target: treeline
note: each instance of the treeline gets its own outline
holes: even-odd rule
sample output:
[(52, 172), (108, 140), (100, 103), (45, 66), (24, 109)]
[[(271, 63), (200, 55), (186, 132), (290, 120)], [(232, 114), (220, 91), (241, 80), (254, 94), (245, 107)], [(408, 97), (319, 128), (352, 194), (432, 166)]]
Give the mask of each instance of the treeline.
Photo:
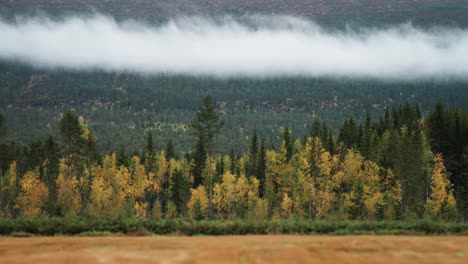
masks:
[[(13, 143), (1, 144), (0, 215), (5, 218), (44, 216), (104, 218), (118, 217), (162, 219), (224, 220), (228, 219), (261, 220), (271, 219), (390, 220), (428, 218), (433, 219), (464, 220), (467, 215), (468, 131), (468, 109), (446, 110), (442, 104), (437, 104), (427, 117), (423, 117), (418, 107), (408, 104), (389, 111), (380, 119), (373, 121), (369, 114), (364, 123), (359, 124), (352, 118), (347, 119), (336, 136), (326, 123), (314, 119), (309, 134), (299, 139), (292, 138), (290, 129), (285, 128), (278, 148), (267, 145), (261, 136), (254, 132), (250, 139), (250, 150), (246, 153), (221, 150), (217, 140), (224, 123), (211, 98), (206, 97), (193, 119), (191, 129), (195, 139), (192, 153), (181, 155), (169, 139), (164, 150), (155, 150), (152, 133), (148, 133), (146, 147), (139, 152), (127, 153), (124, 148), (115, 153), (105, 154), (96, 152), (96, 138), (83, 119), (72, 111), (64, 113), (59, 123), (60, 142), (51, 137), (37, 141), (26, 147)], [(6, 129), (5, 121), (0, 117), (0, 131), (3, 136)]]

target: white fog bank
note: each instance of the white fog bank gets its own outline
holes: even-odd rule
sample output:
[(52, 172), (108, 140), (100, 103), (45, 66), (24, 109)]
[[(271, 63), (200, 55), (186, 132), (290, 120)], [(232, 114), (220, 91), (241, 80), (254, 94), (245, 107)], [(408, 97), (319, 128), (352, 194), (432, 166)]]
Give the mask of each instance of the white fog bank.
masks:
[(15, 23), (0, 21), (0, 60), (17, 60), (37, 67), (87, 70), (98, 69), (109, 71), (124, 71), (151, 74), (165, 73), (220, 76), (294, 76), (298, 75), (314, 77), (326, 76), (367, 77), (381, 79), (404, 79), (455, 78), (468, 79), (468, 30), (452, 29), (440, 29), (422, 30), (406, 25), (385, 29), (352, 29), (330, 32), (323, 29), (310, 21), (292, 17), (278, 16), (252, 16), (239, 20), (231, 18), (215, 20), (198, 17), (180, 18), (158, 26), (152, 26), (134, 21), (118, 22), (101, 14), (90, 17), (72, 17), (59, 21), (40, 18), (18, 19)]

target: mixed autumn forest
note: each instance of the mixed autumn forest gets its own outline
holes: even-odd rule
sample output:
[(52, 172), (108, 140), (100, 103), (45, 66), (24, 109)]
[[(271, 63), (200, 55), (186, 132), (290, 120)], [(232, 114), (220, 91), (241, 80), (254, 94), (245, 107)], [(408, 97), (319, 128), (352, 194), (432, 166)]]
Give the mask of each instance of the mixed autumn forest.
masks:
[[(431, 219), (460, 220), (466, 218), (468, 155), (468, 111), (464, 108), (446, 109), (440, 102), (424, 117), (419, 108), (409, 104), (387, 111), (382, 118), (372, 119), (369, 114), (364, 122), (358, 123), (352, 118), (346, 119), (336, 136), (327, 124), (317, 119), (313, 120), (310, 131), (302, 137), (294, 138), (286, 126), (277, 148), (266, 144), (261, 134), (254, 131), (251, 137), (249, 152), (243, 153), (219, 148), (218, 138), (225, 121), (218, 111), (211, 97), (206, 97), (193, 118), (190, 129), (196, 139), (189, 153), (182, 154), (175, 149), (171, 140), (167, 140), (165, 149), (155, 150), (152, 133), (146, 135), (147, 144), (143, 149), (130, 153), (123, 148), (117, 152), (97, 152), (96, 138), (84, 119), (71, 111), (65, 112), (58, 124), (60, 138), (50, 137), (36, 140), (26, 147), (13, 143), (2, 143), (1, 213), (3, 217), (11, 218), (41, 216), (73, 218), (98, 218), (121, 217), (127, 218), (212, 220), (239, 219), (262, 221), (269, 219), (391, 220)], [(7, 125), (2, 117), (2, 134), (6, 131)]]

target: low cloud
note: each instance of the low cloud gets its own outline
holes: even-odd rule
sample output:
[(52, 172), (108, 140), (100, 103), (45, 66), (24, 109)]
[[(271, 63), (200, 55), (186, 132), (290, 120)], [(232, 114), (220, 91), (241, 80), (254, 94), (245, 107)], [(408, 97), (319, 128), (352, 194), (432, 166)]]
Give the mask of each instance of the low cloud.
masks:
[(348, 29), (340, 31), (328, 31), (308, 20), (282, 16), (252, 16), (240, 18), (225, 17), (221, 19), (211, 19), (200, 17), (178, 18), (157, 26), (133, 21), (117, 22), (109, 17), (97, 14), (89, 17), (72, 17), (60, 20), (52, 20), (45, 18), (25, 18), (12, 22), (0, 21), (0, 60), (19, 61), (38, 67), (89, 70), (123, 71), (150, 74), (164, 73), (221, 76), (243, 76), (252, 77), (275, 76), (346, 77), (388, 79), (416, 79), (453, 78), (468, 79), (468, 30), (442, 28), (424, 30), (405, 25), (382, 29)]

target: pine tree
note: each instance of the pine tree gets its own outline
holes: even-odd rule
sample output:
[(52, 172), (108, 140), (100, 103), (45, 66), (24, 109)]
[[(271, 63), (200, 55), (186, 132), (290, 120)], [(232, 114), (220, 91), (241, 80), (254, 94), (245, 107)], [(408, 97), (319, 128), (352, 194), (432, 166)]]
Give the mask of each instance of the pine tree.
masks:
[(266, 151), (264, 141), (262, 138), (261, 142), (258, 155), (257, 170), (257, 178), (259, 182), (259, 197), (263, 198), (264, 196), (265, 187), (266, 173)]
[(147, 154), (147, 155), (152, 156), (154, 154), (153, 137), (152, 133), (150, 131), (147, 136), (147, 142), (146, 146), (145, 151)]
[(249, 176), (254, 176), (258, 178), (257, 168), (258, 170), (257, 163), (259, 146), (258, 145), (258, 140), (256, 130), (254, 130), (252, 139), (250, 147), (249, 158), (248, 168), (245, 170), (247, 171)]
[(153, 172), (154, 168), (155, 158), (153, 142), (153, 137), (151, 132), (148, 132), (147, 137), (147, 142), (145, 147), (143, 151), (143, 163), (144, 161), (146, 171), (149, 173)]
[(197, 187), (201, 185), (203, 181), (203, 177), (202, 174), (204, 169), (206, 165), (207, 158), (207, 154), (205, 150), (205, 148), (202, 141), (199, 141), (196, 146), (196, 149), (194, 154), (193, 155), (193, 163), (192, 167), (191, 172), (193, 176), (193, 185), (192, 187), (196, 189)]
[(116, 154), (117, 164), (118, 166), (122, 166), (129, 167), (130, 165), (130, 161), (129, 156), (127, 156), (126, 150), (124, 145), (121, 145), (118, 152)]
[(84, 165), (83, 161), (84, 157), (84, 147), (86, 143), (83, 137), (84, 131), (83, 127), (75, 113), (71, 111), (67, 111), (63, 116), (59, 123), (60, 131), (63, 141), (65, 145), (63, 151), (64, 160), (67, 167), (64, 177), (69, 177), (71, 173), (75, 175), (81, 175), (83, 170)]
[(363, 185), (361, 181), (358, 181), (354, 186), (351, 195), (351, 206), (349, 210), (349, 212), (351, 219), (363, 219), (365, 216), (366, 209), (364, 203), (364, 190)]
[(231, 149), (229, 157), (230, 163), (230, 170), (231, 174), (235, 175), (237, 170), (236, 167), (237, 166), (236, 163), (237, 163), (236, 156), (233, 149)]
[(7, 132), (6, 122), (5, 119), (1, 113), (0, 114), (0, 140), (4, 137), (6, 136)]
[[(192, 127), (194, 132), (198, 139), (198, 144), (202, 146), (204, 152), (206, 152), (208, 160), (208, 172), (210, 180), (210, 183), (213, 183), (212, 159), (214, 148), (215, 147), (214, 142), (215, 138), (219, 135), (220, 131), (224, 124), (224, 120), (220, 120), (220, 115), (215, 109), (215, 105), (210, 96), (206, 96), (204, 100), (198, 111), (195, 116), (195, 118), (192, 123)], [(212, 202), (212, 185), (208, 186), (207, 185), (209, 198), (208, 200), (209, 204), (209, 218), (211, 218), (213, 209)], [(201, 166), (201, 164), (197, 164), (196, 166)]]
[(215, 109), (215, 105), (210, 96), (206, 96), (204, 100), (202, 105), (200, 106), (199, 110), (196, 114), (195, 118), (192, 123), (192, 127), (194, 132), (198, 139), (198, 141), (202, 143), (206, 150), (207, 154), (212, 155), (214, 148), (214, 142), (215, 138), (219, 135), (220, 131), (224, 124), (224, 121), (220, 119), (220, 115)]
[(171, 139), (169, 139), (167, 144), (165, 153), (166, 157), (166, 160), (175, 159), (177, 159), (177, 156)]
[(343, 143), (344, 144), (346, 148), (356, 147), (358, 143), (359, 139), (359, 129), (357, 125), (355, 123), (354, 119), (351, 117), (345, 121), (342, 127), (339, 132), (338, 141)]
[(171, 182), (172, 190), (172, 201), (175, 205), (179, 215), (185, 215), (187, 210), (186, 206), (188, 201), (190, 197), (190, 181), (188, 177), (184, 175), (181, 170), (175, 170), (173, 177), (171, 177), (172, 183)]
[(287, 126), (284, 130), (283, 139), (283, 145), (286, 151), (286, 160), (288, 163), (291, 159), (293, 155), (293, 143), (291, 137), (291, 133), (288, 127)]
[(44, 163), (45, 177), (45, 183), (48, 189), (48, 193), (50, 198), (48, 201), (47, 208), (48, 213), (51, 214), (55, 212), (55, 203), (57, 192), (56, 181), (60, 171), (60, 150), (58, 146), (53, 139), (51, 135), (46, 142), (44, 147), (45, 159)]
[(315, 137), (319, 137), (319, 139), (322, 135), (322, 125), (319, 119), (318, 118), (314, 118), (313, 123), (312, 121), (312, 126), (310, 130), (309, 136), (313, 138)]

